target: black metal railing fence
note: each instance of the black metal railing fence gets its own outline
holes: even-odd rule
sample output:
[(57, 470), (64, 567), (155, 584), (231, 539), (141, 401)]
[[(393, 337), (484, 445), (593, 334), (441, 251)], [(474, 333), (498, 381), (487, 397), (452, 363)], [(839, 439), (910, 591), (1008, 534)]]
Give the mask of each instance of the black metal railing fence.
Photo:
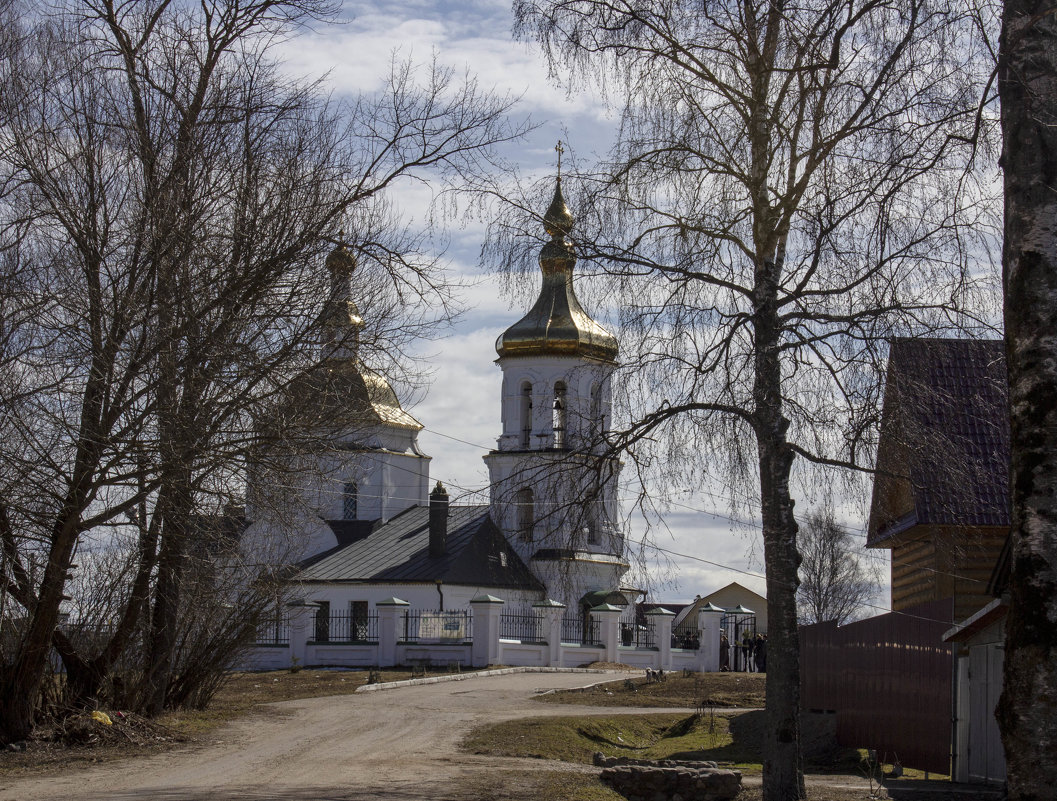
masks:
[(376, 643), (378, 639), (378, 619), (377, 614), (363, 614), (348, 612), (332, 612), (326, 616), (317, 615), (314, 624), (312, 643)]
[(562, 643), (596, 646), (602, 645), (600, 621), (593, 619), (586, 621), (579, 615), (568, 615), (563, 618), (561, 639)]
[(541, 610), (529, 609), (512, 609), (503, 612), (500, 617), (499, 637), (504, 639), (517, 640), (524, 643), (542, 643), (547, 641), (547, 634), (544, 614)]
[(290, 619), (285, 616), (279, 616), (262, 623), (257, 630), (255, 645), (268, 646), (288, 646), (290, 641)]

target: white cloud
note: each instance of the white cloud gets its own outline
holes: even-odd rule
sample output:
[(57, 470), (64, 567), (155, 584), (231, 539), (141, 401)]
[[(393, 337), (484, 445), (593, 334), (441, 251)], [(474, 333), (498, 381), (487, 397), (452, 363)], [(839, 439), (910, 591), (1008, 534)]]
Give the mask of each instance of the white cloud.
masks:
[(567, 124), (603, 120), (606, 108), (597, 96), (583, 92), (570, 97), (551, 80), (542, 56), (534, 46), (511, 39), (511, 21), (508, 3), (448, 4), (398, 2), (381, 4), (347, 4), (343, 20), (289, 40), (279, 50), (279, 55), (291, 74), (309, 77), (328, 75), (327, 83), (336, 93), (349, 95), (381, 89), (393, 54), (427, 63), (435, 54), (441, 63), (478, 77), (483, 86), (522, 97), (522, 112), (545, 118), (558, 117)]

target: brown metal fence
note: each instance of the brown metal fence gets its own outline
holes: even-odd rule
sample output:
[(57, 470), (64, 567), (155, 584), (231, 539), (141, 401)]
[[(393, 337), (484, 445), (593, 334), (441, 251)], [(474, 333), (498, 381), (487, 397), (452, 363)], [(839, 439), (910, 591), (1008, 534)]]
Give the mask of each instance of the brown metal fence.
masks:
[(902, 765), (943, 774), (949, 774), (952, 715), (952, 647), (942, 642), (942, 634), (952, 626), (953, 601), (949, 599), (924, 604), (839, 627), (831, 622), (801, 627), (801, 703), (804, 710), (827, 710), (836, 712), (837, 741), (844, 746), (875, 749), (891, 761), (897, 758)]

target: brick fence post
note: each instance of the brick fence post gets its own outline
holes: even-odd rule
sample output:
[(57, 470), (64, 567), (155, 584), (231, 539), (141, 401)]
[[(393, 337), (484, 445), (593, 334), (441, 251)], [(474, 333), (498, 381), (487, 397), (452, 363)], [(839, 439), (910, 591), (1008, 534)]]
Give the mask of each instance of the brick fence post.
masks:
[(672, 626), (675, 614), (666, 608), (656, 607), (645, 614), (652, 621), (655, 631), (656, 641), (659, 653), (660, 668), (669, 672), (672, 666), (671, 647), (671, 638)]
[(307, 657), (307, 644), (311, 626), (314, 622), (315, 614), (319, 609), (318, 605), (300, 600), (287, 604), (289, 616), (289, 651), (291, 666), (305, 666)]
[(561, 641), (562, 621), (566, 607), (566, 605), (552, 599), (547, 599), (546, 601), (533, 604), (533, 609), (541, 609), (544, 614), (543, 624), (545, 628), (546, 638), (548, 645), (548, 665), (554, 667), (561, 667)]
[(378, 615), (379, 637), (378, 652), (378, 667), (390, 667), (396, 664), (396, 645), (400, 637), (400, 625), (404, 613), (411, 605), (407, 602), (394, 596), (376, 603)]
[(720, 655), (719, 650), (721, 621), (724, 613), (723, 609), (709, 603), (699, 608), (698, 615), (699, 645), (697, 668), (699, 672), (715, 672), (720, 670)]
[(492, 595), (480, 594), (471, 599), (470, 603), (473, 613), (473, 636), (471, 652), (472, 666), (477, 667), (499, 664), (499, 649), (500, 619), (505, 601)]
[(622, 608), (607, 603), (603, 603), (590, 609), (591, 618), (600, 620), (600, 636), (605, 649), (605, 662), (618, 662), (618, 646), (620, 642), (619, 619), (623, 612)]

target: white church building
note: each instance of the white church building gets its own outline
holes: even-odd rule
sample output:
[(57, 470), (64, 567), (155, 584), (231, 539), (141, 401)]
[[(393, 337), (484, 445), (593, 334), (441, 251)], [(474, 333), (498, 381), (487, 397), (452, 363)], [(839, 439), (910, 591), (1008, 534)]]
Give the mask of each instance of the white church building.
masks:
[(499, 597), (510, 607), (558, 601), (571, 613), (607, 603), (626, 608), (637, 594), (620, 583), (629, 568), (618, 513), (618, 460), (604, 454), (602, 437), (611, 419), (612, 375), (617, 367), (618, 341), (584, 310), (574, 292), (575, 251), (567, 236), (573, 224), (559, 181), (543, 222), (550, 239), (538, 255), (543, 279), (538, 298), (528, 313), (499, 336), (495, 347), (503, 377), (501, 398), (496, 399), (502, 425), (495, 448), (484, 457), (490, 476), (489, 505), (452, 505), (439, 481), (431, 492), (430, 459), (418, 446), (420, 423), (404, 410), (391, 386), (359, 360), (359, 336), (364, 324), (354, 298), (355, 258), (340, 246), (326, 260), (332, 278), (318, 375), (293, 392), (330, 422), (317, 450), (298, 456), (299, 470), (284, 473), (286, 502), (278, 502), (265, 469), (258, 472), (247, 491), (248, 542), (287, 544), (296, 594), (325, 615), (340, 612), (361, 620), (398, 601), (416, 609), (468, 610), (472, 598)]

